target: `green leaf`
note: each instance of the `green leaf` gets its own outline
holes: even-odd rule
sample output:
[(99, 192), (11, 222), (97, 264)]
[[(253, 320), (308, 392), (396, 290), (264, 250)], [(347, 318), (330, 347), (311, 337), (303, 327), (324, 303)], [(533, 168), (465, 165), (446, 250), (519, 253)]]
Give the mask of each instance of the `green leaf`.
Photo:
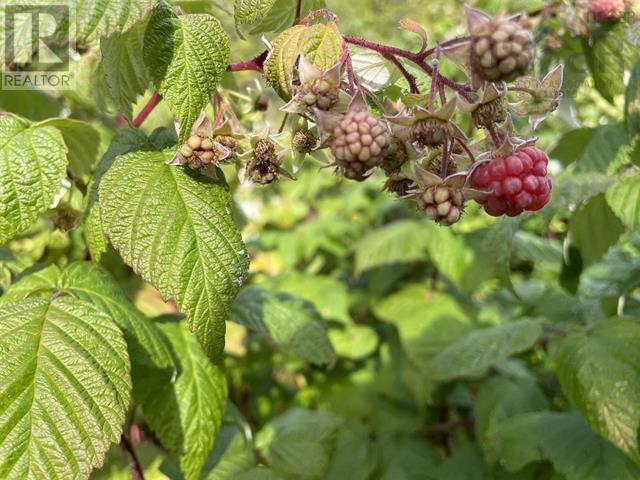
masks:
[(234, 19), (237, 25), (241, 25), (250, 24), (265, 18), (277, 0), (236, 0), (234, 7)]
[(318, 24), (309, 26), (297, 25), (286, 30), (273, 40), (273, 48), (264, 66), (264, 74), (266, 79), (282, 98), (287, 100), (291, 98), (291, 88), (295, 66), (299, 56), (302, 55), (321, 71), (326, 71), (340, 60), (343, 50), (343, 40), (336, 23)]
[(580, 173), (565, 170), (553, 179), (554, 185), (551, 207), (556, 209), (563, 208), (569, 208), (575, 204), (584, 202), (595, 196), (607, 191), (608, 188), (615, 183), (616, 178), (600, 173), (593, 172), (585, 173)]
[(359, 274), (377, 267), (399, 263), (403, 263), (423, 261), (427, 259), (428, 236), (425, 232), (429, 229), (425, 223), (409, 220), (402, 220), (390, 224), (371, 232), (356, 244), (353, 248), (355, 255), (355, 273)]
[(0, 110), (7, 112), (11, 112), (15, 114), (32, 120), (37, 121), (59, 116), (63, 105), (55, 97), (42, 91), (36, 90), (0, 90)]
[(89, 185), (89, 193), (87, 197), (87, 205), (84, 218), (83, 231), (92, 260), (99, 261), (103, 253), (107, 251), (108, 243), (103, 226), (98, 200), (99, 185), (103, 176), (111, 166), (118, 155), (149, 147), (149, 140), (142, 130), (130, 128), (122, 128), (116, 133), (107, 151), (102, 157)]
[(584, 127), (570, 130), (562, 136), (558, 142), (549, 153), (550, 158), (558, 160), (565, 165), (570, 164), (580, 159), (584, 154), (590, 141), (594, 135), (596, 129)]
[(329, 329), (329, 337), (336, 352), (340, 357), (356, 360), (364, 359), (374, 353), (378, 346), (379, 340), (377, 333), (372, 327), (366, 325), (349, 324), (338, 327)]
[(634, 460), (639, 461), (637, 432), (640, 425), (640, 391), (636, 388), (640, 381), (640, 326), (637, 322), (625, 320), (610, 320), (597, 325), (589, 332), (573, 332), (561, 342), (556, 356), (557, 372), (563, 390), (571, 402), (582, 414), (594, 429)]
[(124, 33), (116, 33), (108, 37), (102, 38), (100, 42), (100, 48), (102, 56), (102, 66), (109, 92), (114, 101), (117, 110), (128, 118), (132, 117), (132, 107), (140, 95), (144, 94), (151, 82), (149, 73), (146, 67), (142, 56), (144, 35), (147, 23), (140, 23)]
[(343, 426), (339, 431), (336, 440), (334, 454), (332, 459), (331, 466), (323, 478), (323, 480), (341, 480), (348, 478), (351, 480), (367, 480), (371, 478), (377, 464), (376, 453), (374, 449), (375, 443), (371, 438), (369, 429), (363, 425), (357, 424), (349, 424)]
[(0, 305), (17, 301), (34, 296), (42, 296), (49, 298), (56, 292), (69, 295), (91, 304), (102, 312), (111, 316), (121, 329), (127, 342), (132, 363), (163, 369), (173, 366), (171, 355), (165, 340), (153, 322), (146, 317), (134, 306), (111, 276), (96, 264), (87, 262), (74, 262), (62, 271), (54, 264), (37, 270), (31, 270), (12, 285), (0, 298)]
[(236, 478), (237, 475), (256, 466), (257, 463), (255, 454), (253, 450), (252, 439), (247, 437), (249, 430), (236, 423), (228, 422), (225, 420), (220, 431), (216, 437), (215, 444), (206, 461), (201, 476), (205, 480), (226, 480), (232, 478)]
[(131, 386), (129, 361), (124, 340), (113, 320), (88, 303), (70, 297), (59, 297), (49, 301), (40, 298), (28, 299), (0, 307), (0, 349), (4, 356), (3, 367), (0, 371), (0, 389), (4, 401), (0, 405), (0, 478), (87, 478), (94, 467), (100, 466), (111, 443), (119, 441), (129, 404)]
[(494, 327), (474, 331), (466, 336), (454, 342), (436, 356), (429, 364), (427, 372), (430, 379), (438, 381), (445, 381), (461, 377), (478, 377), (484, 375), (488, 368), (512, 355), (528, 349), (533, 346), (541, 334), (542, 329), (539, 323), (531, 320), (522, 320)]
[(348, 290), (344, 283), (330, 276), (305, 274), (291, 270), (264, 283), (263, 286), (300, 297), (312, 303), (326, 320), (336, 320), (345, 323), (350, 323)]
[(607, 191), (606, 199), (612, 210), (623, 222), (628, 229), (633, 230), (637, 230), (640, 226), (640, 173), (636, 173), (628, 177), (617, 183)]
[(479, 254), (483, 260), (493, 264), (497, 277), (513, 291), (510, 266), (511, 254), (513, 248), (514, 238), (521, 222), (520, 218), (501, 217), (488, 229), (482, 241)]
[(467, 314), (453, 297), (439, 292), (428, 292), (423, 285), (411, 285), (388, 297), (374, 307), (374, 313), (378, 318), (393, 324), (397, 327), (402, 345), (407, 354), (419, 367), (423, 368), (439, 353), (458, 338), (462, 338), (473, 329), (473, 322)]
[(625, 94), (625, 106), (624, 104), (625, 121), (628, 133), (631, 138), (640, 132), (640, 59), (638, 59), (633, 67), (627, 86)]
[(202, 109), (209, 103), (213, 91), (220, 82), (228, 64), (230, 50), (228, 37), (217, 19), (207, 14), (176, 15), (167, 4), (161, 3), (154, 11), (149, 21), (144, 38), (143, 57), (156, 87), (177, 117), (180, 127), (180, 139), (184, 140), (189, 134)]
[(101, 181), (99, 199), (103, 224), (111, 242), (128, 264), (146, 280), (156, 287), (165, 298), (174, 297), (181, 312), (188, 313), (188, 327), (196, 333), (207, 354), (212, 358), (218, 358), (224, 347), (224, 333), (230, 305), (244, 281), (248, 267), (248, 257), (239, 232), (234, 224), (231, 212), (232, 199), (227, 186), (223, 182), (177, 167), (166, 165), (175, 153), (171, 150), (135, 152), (119, 156)]
[(581, 416), (574, 412), (540, 412), (520, 414), (510, 418), (495, 428), (489, 433), (489, 443), (493, 454), (508, 471), (519, 471), (527, 464), (544, 460), (551, 462), (558, 473), (564, 475), (567, 480), (600, 480), (604, 479), (633, 480), (639, 477), (640, 469), (635, 465), (618, 450), (591, 429)]
[(487, 437), (497, 427), (507, 419), (519, 414), (541, 411), (547, 408), (548, 403), (543, 393), (532, 378), (512, 378), (501, 376), (489, 379), (481, 388), (478, 394), (475, 409), (475, 430), (476, 436), (487, 457), (490, 457), (489, 450), (486, 445)]
[(274, 471), (285, 478), (295, 478), (301, 480), (323, 478), (329, 467), (334, 450), (337, 433), (342, 421), (339, 417), (330, 412), (316, 411), (310, 411), (297, 408), (289, 410), (284, 414), (270, 421), (256, 436), (256, 446)]
[(304, 300), (285, 293), (272, 292), (258, 288), (247, 288), (242, 290), (232, 305), (229, 319), (243, 325), (254, 331), (268, 336), (280, 347), (298, 354), (307, 360), (315, 364), (329, 364), (335, 361), (335, 355), (328, 336), (326, 326), (313, 305)]
[(579, 294), (582, 299), (589, 299), (616, 298), (640, 286), (640, 238), (637, 234), (631, 237), (631, 241), (615, 245), (609, 249), (600, 261), (591, 265), (580, 277)]
[(381, 471), (380, 480), (429, 480), (433, 479), (440, 459), (438, 453), (425, 442), (413, 438), (401, 437), (391, 437), (386, 439), (381, 445), (381, 463), (380, 467)]
[(126, 296), (120, 287), (111, 276), (94, 263), (84, 262), (76, 262), (69, 265), (61, 274), (58, 285), (59, 289), (76, 297), (92, 304), (112, 317), (123, 331), (125, 339), (129, 346), (130, 355), (133, 363), (138, 363), (159, 368), (173, 367), (173, 362), (166, 342), (155, 324), (140, 312)]
[(630, 65), (630, 59), (633, 54), (633, 43), (627, 40), (627, 29), (622, 21), (620, 24), (594, 32), (590, 37), (588, 42), (584, 40), (584, 49), (589, 67), (593, 77), (595, 87), (607, 101), (614, 104), (614, 97), (624, 90), (624, 83), (625, 71)]
[(178, 373), (175, 381), (170, 383), (160, 382), (153, 376), (143, 385), (144, 389), (141, 394), (141, 405), (145, 420), (171, 454), (179, 460), (181, 469), (186, 480), (198, 480), (202, 468), (222, 423), (227, 401), (227, 386), (225, 376), (219, 367), (210, 362), (195, 338), (183, 323), (172, 319), (160, 323), (160, 328), (166, 336), (175, 354), (178, 365)]
[(354, 72), (361, 84), (363, 86), (375, 92), (383, 90), (396, 82), (401, 77), (401, 73), (393, 63), (377, 52), (371, 51), (364, 51), (352, 56), (352, 60)]
[(533, 262), (536, 267), (544, 267), (555, 271), (560, 269), (562, 262), (562, 244), (558, 241), (540, 237), (534, 234), (523, 231), (518, 231), (514, 237), (513, 248), (514, 258)]
[(93, 126), (83, 121), (67, 118), (55, 118), (46, 120), (33, 126), (36, 127), (54, 127), (61, 132), (68, 151), (67, 155), (70, 169), (75, 176), (81, 178), (91, 173), (95, 166), (98, 160), (98, 153), (100, 145), (100, 134)]
[(579, 249), (584, 264), (587, 265), (599, 259), (611, 245), (615, 244), (621, 234), (625, 231), (624, 226), (616, 216), (607, 203), (604, 193), (592, 198), (572, 215), (569, 226), (571, 244)]
[(61, 182), (66, 176), (67, 152), (63, 137), (59, 130), (50, 126), (31, 125), (26, 121), (10, 114), (6, 114), (0, 117), (0, 244), (4, 244), (14, 236), (30, 227), (37, 219), (39, 215), (50, 207), (56, 195), (61, 189)]
[(75, 38), (81, 40), (93, 40), (99, 37), (109, 35), (115, 32), (124, 32), (143, 19), (156, 4), (158, 0), (120, 0), (116, 3), (96, 1), (85, 1), (74, 10), (76, 23), (75, 28)]

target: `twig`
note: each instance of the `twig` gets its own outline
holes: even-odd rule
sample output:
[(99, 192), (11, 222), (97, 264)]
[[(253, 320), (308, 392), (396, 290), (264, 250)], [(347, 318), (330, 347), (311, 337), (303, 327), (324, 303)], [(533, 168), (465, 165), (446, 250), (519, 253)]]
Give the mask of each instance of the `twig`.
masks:
[(162, 96), (155, 90), (151, 97), (147, 103), (133, 121), (132, 125), (137, 128), (143, 123), (153, 110), (160, 101)]
[(544, 332), (552, 334), (558, 336), (562, 337), (566, 337), (568, 334), (568, 332), (559, 328), (554, 327), (550, 326), (544, 326), (543, 328)]
[(296, 5), (295, 15), (294, 20), (294, 25), (298, 24), (300, 22), (301, 18), (302, 0), (297, 0)]
[(121, 437), (120, 446), (123, 451), (127, 457), (131, 470), (132, 480), (144, 480), (144, 475), (143, 470), (133, 447), (131, 443), (124, 433), (123, 433)]
[(252, 59), (247, 61), (243, 61), (229, 64), (227, 71), (237, 72), (238, 71), (253, 71), (262, 72), (263, 70), (264, 63), (268, 55), (268, 51), (265, 50), (261, 53)]
[(410, 73), (398, 59), (398, 58), (393, 55), (385, 55), (385, 59), (386, 58), (391, 61), (395, 65), (405, 78), (408, 82), (411, 93), (420, 93), (417, 85), (415, 76)]

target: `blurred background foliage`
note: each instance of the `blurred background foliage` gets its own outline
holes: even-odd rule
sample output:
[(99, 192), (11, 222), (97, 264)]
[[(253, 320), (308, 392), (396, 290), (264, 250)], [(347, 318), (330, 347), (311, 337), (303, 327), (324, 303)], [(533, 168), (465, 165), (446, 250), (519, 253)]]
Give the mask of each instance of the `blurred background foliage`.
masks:
[[(554, 202), (539, 214), (494, 220), (470, 204), (462, 221), (448, 229), (429, 222), (413, 205), (382, 192), (383, 175), (363, 183), (345, 182), (316, 162), (307, 162), (295, 182), (286, 180), (265, 188), (242, 184), (229, 174), (251, 259), (250, 287), (242, 291), (228, 324), (226, 372), (231, 396), (226, 420), (201, 477), (209, 479), (511, 479), (640, 479), (640, 470), (574, 412), (560, 386), (553, 356), (564, 333), (596, 324), (611, 317), (640, 318), (640, 144), (637, 130), (638, 45), (627, 59), (616, 45), (628, 44), (621, 32), (605, 32), (617, 41), (596, 58), (606, 78), (594, 79), (580, 41), (559, 18), (545, 20), (536, 29), (540, 45), (536, 74), (540, 79), (555, 63), (566, 63), (563, 105), (533, 134), (523, 122), (520, 130), (539, 137), (539, 146), (550, 153), (554, 185)], [(423, 25), (434, 42), (465, 33), (461, 0), (328, 0), (327, 6), (339, 16), (342, 32), (409, 48), (417, 39), (396, 26), (407, 15)], [(114, 132), (109, 107), (94, 98), (102, 86), (91, 76), (63, 100), (33, 92), (0, 92), (0, 107), (34, 119), (65, 113), (84, 119), (98, 118), (99, 152), (104, 152)], [(14, 275), (38, 260), (66, 263), (82, 256), (84, 244), (79, 231), (49, 230), (49, 224), (65, 225), (59, 213), (0, 249), (1, 284), (6, 286)], [(243, 124), (253, 130), (282, 119), (276, 95), (258, 88), (254, 73), (226, 77), (222, 94), (232, 101)], [(124, 284), (138, 307), (150, 317), (173, 311), (110, 251), (101, 262)], [(138, 426), (132, 433), (148, 479), (180, 478), (175, 462), (158, 447), (151, 433)], [(212, 11), (223, 21), (229, 34), (235, 34), (230, 0), (185, 0), (173, 2), (187, 11)], [(485, 0), (471, 3), (494, 14), (541, 11), (541, 0)], [(131, 478), (126, 458), (115, 448), (104, 468), (93, 475), (95, 479)], [(232, 60), (247, 59), (263, 50), (258, 36), (233, 37)], [(142, 127), (148, 132), (171, 123), (171, 113), (161, 103)], [(260, 94), (269, 97), (267, 112), (256, 111), (253, 105)], [(71, 192), (66, 200), (70, 209), (81, 209)], [(443, 60), (443, 68), (455, 75), (455, 68)]]

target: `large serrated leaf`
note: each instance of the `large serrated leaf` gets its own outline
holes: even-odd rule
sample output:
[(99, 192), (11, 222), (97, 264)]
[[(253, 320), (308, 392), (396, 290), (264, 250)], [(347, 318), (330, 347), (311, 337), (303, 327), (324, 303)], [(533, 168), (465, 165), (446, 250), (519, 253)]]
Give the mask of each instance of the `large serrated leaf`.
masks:
[(614, 319), (598, 324), (591, 332), (573, 332), (563, 340), (558, 350), (556, 359), (558, 376), (563, 390), (573, 405), (581, 412), (592, 428), (637, 462), (640, 458), (637, 433), (640, 425), (640, 392), (637, 387), (640, 382), (640, 324), (634, 321)]
[(117, 132), (108, 149), (103, 156), (89, 185), (89, 193), (86, 198), (87, 204), (84, 217), (83, 232), (92, 259), (99, 261), (103, 253), (107, 250), (108, 242), (103, 228), (101, 215), (98, 203), (98, 190), (101, 179), (111, 166), (117, 156), (126, 153), (139, 149), (148, 148), (150, 143), (146, 135), (139, 129), (125, 128)]
[(151, 73), (151, 77), (158, 90), (176, 115), (180, 126), (180, 136), (182, 140), (188, 136), (201, 111), (210, 100), (211, 96), (227, 67), (230, 53), (229, 39), (218, 19), (206, 14), (176, 15), (168, 5), (162, 3), (155, 10), (148, 23), (144, 38), (143, 59)]
[(45, 478), (86, 479), (93, 467), (100, 466), (111, 443), (119, 441), (129, 404), (131, 386), (129, 361), (124, 340), (114, 321), (91, 305), (75, 298), (59, 297), (50, 302), (40, 298), (29, 299), (0, 307), (0, 349), (3, 353), (3, 367), (0, 371), (0, 388), (3, 400), (0, 405), (0, 477), (6, 479)]
[(227, 386), (224, 374), (219, 367), (211, 363), (199, 345), (197, 341), (184, 324), (173, 319), (160, 323), (161, 329), (170, 343), (180, 367), (174, 383), (161, 382), (154, 376), (149, 376), (143, 387), (141, 403), (143, 414), (147, 422), (165, 447), (179, 460), (181, 469), (186, 480), (195, 480), (200, 478), (200, 472), (222, 423), (227, 401)]
[(528, 349), (536, 342), (542, 332), (542, 328), (538, 322), (527, 320), (523, 320), (476, 331), (454, 342), (436, 356), (428, 366), (429, 378), (439, 381), (444, 381), (462, 377), (476, 377), (484, 375), (488, 368), (512, 355)]
[[(279, 32), (290, 26), (294, 23), (297, 5), (296, 4), (298, 0), (235, 0), (234, 17), (237, 26), (243, 26), (247, 28), (250, 34), (254, 35), (269, 32)], [(300, 0), (300, 15), (303, 17), (313, 10), (318, 10), (326, 7), (326, 0)]]
[(118, 157), (101, 181), (99, 199), (104, 228), (111, 242), (128, 264), (146, 280), (155, 286), (165, 298), (174, 297), (181, 311), (188, 314), (188, 326), (196, 333), (208, 355), (216, 360), (224, 348), (224, 332), (230, 304), (244, 282), (248, 267), (248, 257), (231, 213), (232, 199), (225, 183), (181, 168), (167, 165), (175, 153), (171, 150), (135, 152)]
[(96, 264), (85, 262), (74, 262), (62, 271), (54, 264), (36, 270), (32, 269), (9, 287), (0, 298), (0, 305), (18, 301), (34, 296), (49, 298), (55, 293), (69, 295), (92, 304), (102, 312), (110, 315), (122, 330), (129, 349), (132, 363), (160, 369), (167, 369), (173, 366), (171, 355), (167, 345), (157, 327), (134, 306), (111, 276)]
[(50, 207), (56, 194), (61, 190), (61, 180), (66, 177), (67, 151), (62, 135), (59, 130), (51, 126), (30, 125), (28, 121), (9, 114), (0, 116), (0, 244), (5, 243), (17, 234), (25, 230), (35, 222), (40, 214)]
[(118, 2), (90, 0), (80, 0), (75, 3), (74, 13), (76, 17), (76, 24), (75, 37), (82, 40), (93, 39), (116, 32), (121, 32), (125, 31), (144, 18), (157, 3), (157, 0), (118, 0)]
[(133, 27), (125, 33), (116, 33), (108, 37), (101, 39), (100, 46), (102, 57), (102, 66), (109, 92), (119, 112), (128, 118), (132, 117), (132, 107), (136, 102), (138, 96), (144, 94), (151, 82), (149, 73), (142, 58), (143, 40), (146, 27), (146, 22)]
[(246, 326), (250, 329), (270, 337), (278, 346), (298, 354), (309, 361), (316, 364), (331, 364), (335, 359), (335, 354), (329, 340), (326, 325), (313, 305), (302, 299), (288, 294), (269, 291), (257, 288), (243, 289), (231, 306), (230, 319), (235, 322)]
[(302, 55), (319, 69), (323, 71), (327, 70), (338, 62), (343, 52), (343, 40), (336, 23), (309, 25), (297, 25), (282, 32), (273, 42), (273, 48), (264, 66), (264, 73), (267, 80), (283, 99), (290, 100), (294, 68), (298, 57)]

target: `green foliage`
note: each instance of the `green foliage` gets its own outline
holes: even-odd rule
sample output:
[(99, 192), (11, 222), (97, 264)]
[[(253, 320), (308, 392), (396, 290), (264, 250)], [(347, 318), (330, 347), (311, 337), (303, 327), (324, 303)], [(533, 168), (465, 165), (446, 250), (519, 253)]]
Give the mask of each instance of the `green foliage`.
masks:
[(167, 298), (174, 298), (182, 311), (188, 314), (188, 327), (197, 334), (208, 356), (219, 359), (224, 343), (224, 331), (230, 303), (243, 284), (248, 264), (247, 253), (231, 216), (231, 198), (224, 182), (173, 168), (167, 165), (173, 150), (130, 153), (118, 157), (100, 183), (100, 207), (106, 233), (125, 261), (158, 289)]
[(209, 101), (213, 91), (220, 82), (222, 74), (226, 69), (230, 50), (228, 37), (219, 21), (210, 15), (200, 14), (177, 16), (167, 4), (162, 3), (155, 9), (144, 34), (143, 59), (151, 74), (152, 80), (159, 92), (175, 113), (180, 126), (179, 130), (180, 138), (184, 140), (189, 134), (202, 109)]
[[(5, 304), (0, 309), (1, 347), (5, 360), (0, 379), (4, 392), (12, 401), (2, 403), (0, 429), (2, 440), (0, 449), (6, 453), (0, 461), (0, 472), (3, 478), (86, 478), (93, 468), (101, 464), (104, 455), (112, 442), (118, 441), (129, 403), (131, 386), (129, 376), (129, 361), (125, 343), (121, 333), (112, 319), (88, 303), (74, 298), (49, 298), (36, 298)], [(64, 462), (56, 460), (64, 457)]]
[(61, 132), (53, 126), (34, 124), (15, 116), (9, 114), (0, 117), (0, 156), (3, 160), (0, 164), (0, 201), (2, 208), (0, 219), (0, 245), (4, 243), (29, 227), (37, 220), (38, 216), (52, 204), (55, 196), (61, 188), (61, 182), (64, 177), (67, 163), (67, 149)]
[[(39, 17), (42, 45), (68, 54), (74, 84), (68, 89), (0, 90), (0, 479), (129, 479), (196, 480), (631, 480), (640, 479), (640, 234), (640, 63), (635, 9), (617, 21), (599, 22), (583, 2), (477, 0), (471, 4), (499, 17), (528, 11), (536, 50), (531, 67), (515, 81), (495, 82), (510, 118), (501, 121), (500, 102), (470, 105), (494, 94), (478, 76), (469, 45), (462, 2), (414, 0), (213, 0), (86, 1), (54, 28), (48, 16)], [(522, 154), (521, 139), (548, 154), (547, 175), (553, 185), (552, 198), (542, 211), (512, 209), (496, 220), (482, 210), (488, 197), (516, 205), (497, 166), (489, 186), (479, 188), (470, 172), (477, 160)], [(29, 14), (0, 24), (0, 49), (10, 40), (22, 57), (4, 60), (2, 76), (36, 74), (48, 49), (29, 45)], [(395, 138), (393, 146), (375, 155), (365, 127), (351, 117), (343, 135), (334, 134), (357, 87), (366, 90), (365, 102), (351, 102), (349, 114), (366, 107)], [(379, 159), (361, 183), (344, 176)], [(457, 97), (449, 124), (433, 112)], [(518, 177), (522, 190), (531, 193), (531, 181)], [(430, 134), (445, 127), (444, 144)], [(482, 108), (492, 128), (477, 122)], [(347, 165), (347, 150), (363, 163)], [(509, 179), (519, 165), (509, 160)]]

